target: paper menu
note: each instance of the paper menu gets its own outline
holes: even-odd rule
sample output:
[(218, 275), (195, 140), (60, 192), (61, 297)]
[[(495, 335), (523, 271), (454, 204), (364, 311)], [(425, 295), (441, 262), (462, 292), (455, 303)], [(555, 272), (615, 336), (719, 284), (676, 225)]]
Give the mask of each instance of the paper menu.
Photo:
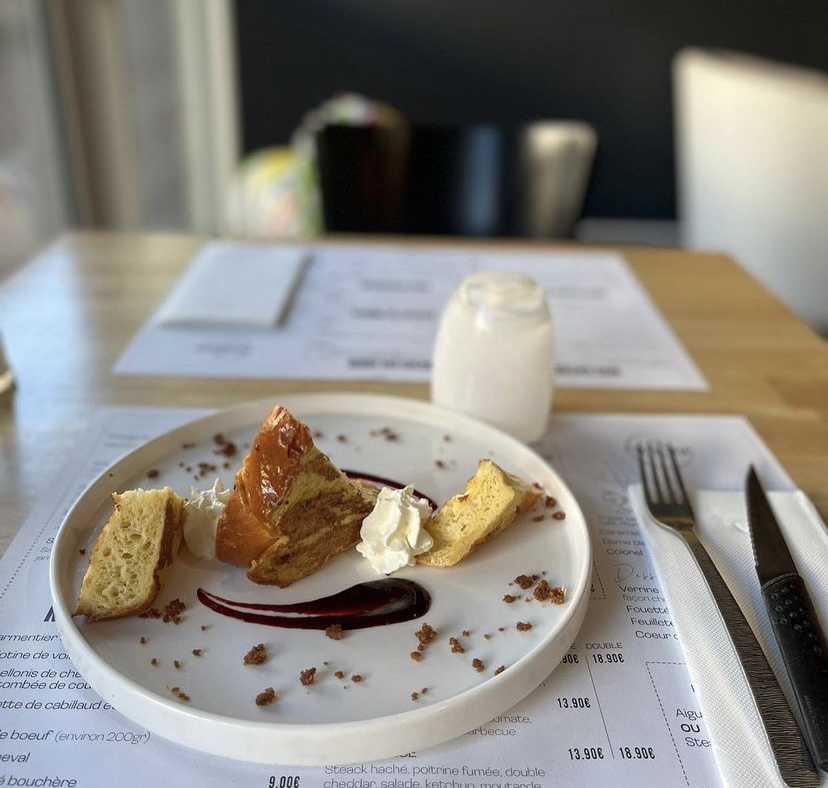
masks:
[[(117, 373), (268, 378), (428, 381), (430, 374), (431, 354), (439, 318), (451, 293), (465, 277), (482, 268), (516, 269), (536, 278), (546, 290), (556, 326), (556, 385), (610, 388), (648, 388), (705, 389), (705, 381), (622, 257), (614, 252), (513, 252), (384, 246), (333, 245), (314, 248), (306, 265), (301, 283), (278, 329), (246, 328), (218, 324), (185, 327), (168, 325), (165, 316), (176, 289), (139, 331), (114, 367)], [(192, 268), (183, 277), (191, 280)]]
[(69, 472), (38, 505), (0, 565), (0, 777), (5, 785), (102, 785), (118, 781), (128, 787), (174, 776), (175, 785), (231, 785), (318, 786), (322, 788), (507, 788), (566, 785), (684, 785), (701, 788), (720, 785), (706, 728), (699, 713), (670, 618), (624, 491), (636, 475), (629, 451), (630, 439), (646, 437), (673, 439), (693, 452), (688, 478), (693, 485), (711, 487), (736, 479), (748, 461), (758, 462), (769, 485), (782, 490), (791, 485), (745, 421), (737, 418), (687, 417), (557, 416), (539, 447), (572, 487), (590, 524), (595, 552), (593, 585), (586, 624), (560, 666), (533, 695), (492, 722), (442, 746), (374, 764), (309, 769), (253, 766), (186, 751), (132, 725), (88, 689), (82, 675), (67, 661), (50, 619), (47, 565), (50, 541), (64, 513), (89, 480), (127, 449), (193, 414), (176, 411), (118, 409), (101, 412)]

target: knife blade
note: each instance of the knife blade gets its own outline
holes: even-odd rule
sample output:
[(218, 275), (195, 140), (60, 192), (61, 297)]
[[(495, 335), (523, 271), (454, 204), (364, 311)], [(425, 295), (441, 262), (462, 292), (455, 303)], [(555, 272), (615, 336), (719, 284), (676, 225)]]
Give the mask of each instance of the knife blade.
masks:
[(763, 598), (799, 711), (800, 724), (814, 762), (821, 769), (828, 770), (828, 644), (804, 581), (798, 572), (775, 515), (755, 469), (751, 465), (747, 477), (748, 521), (757, 573)]

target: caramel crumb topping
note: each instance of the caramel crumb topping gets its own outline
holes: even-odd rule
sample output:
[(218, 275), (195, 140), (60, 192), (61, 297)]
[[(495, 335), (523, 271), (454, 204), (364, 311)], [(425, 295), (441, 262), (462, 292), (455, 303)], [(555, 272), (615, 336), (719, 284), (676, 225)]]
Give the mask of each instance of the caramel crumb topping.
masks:
[(452, 653), (465, 653), (465, 649), (463, 645), (458, 638), (452, 636), (449, 639), (449, 643)]
[(267, 650), (264, 644), (260, 643), (249, 650), (245, 655), (243, 660), (244, 664), (260, 665), (265, 663), (268, 658)]
[(269, 686), (263, 691), (257, 694), (255, 700), (256, 706), (264, 706), (269, 705), (276, 701), (278, 697), (273, 687)]
[(533, 593), (534, 597), (539, 601), (550, 601), (555, 604), (562, 604), (565, 599), (565, 593), (562, 587), (553, 587), (543, 578), (537, 585)]
[(420, 629), (415, 634), (420, 644), (424, 646), (429, 644), (437, 638), (438, 634), (436, 630), (432, 626), (425, 622)]

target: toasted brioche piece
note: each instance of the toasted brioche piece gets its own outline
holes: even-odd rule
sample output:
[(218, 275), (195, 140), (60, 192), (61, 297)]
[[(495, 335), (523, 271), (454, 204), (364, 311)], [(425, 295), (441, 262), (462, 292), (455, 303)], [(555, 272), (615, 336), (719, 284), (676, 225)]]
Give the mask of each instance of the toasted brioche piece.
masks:
[(178, 552), (182, 539), (183, 509), (185, 501), (169, 487), (153, 490), (136, 489), (112, 495), (115, 508), (94, 544), (80, 591), (75, 615), (84, 615), (91, 620), (115, 618), (143, 612), (149, 609), (161, 589), (164, 579)]
[(247, 567), (247, 575), (253, 582), (284, 587), (320, 569), (334, 556), (354, 546), (358, 541), (362, 520), (373, 510), (377, 493), (375, 488), (353, 482), (315, 446), (309, 428), (281, 406), (276, 406), (261, 425), (250, 450), (236, 476), (234, 491), (219, 518), (216, 537), (216, 555), (219, 560)]
[(432, 549), (416, 557), (418, 563), (438, 567), (452, 566), (465, 558), (480, 546), (500, 533), (513, 523), (518, 515), (531, 509), (542, 495), (542, 489), (504, 471), (493, 461), (485, 459), (480, 461), (475, 475), (468, 480), (464, 492), (452, 497), (432, 515), (427, 528), (434, 541)]

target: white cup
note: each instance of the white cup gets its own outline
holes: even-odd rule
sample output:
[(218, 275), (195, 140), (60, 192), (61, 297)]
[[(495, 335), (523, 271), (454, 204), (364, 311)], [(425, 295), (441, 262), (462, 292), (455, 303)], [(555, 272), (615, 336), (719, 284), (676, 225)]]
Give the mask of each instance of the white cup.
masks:
[(552, 403), (554, 375), (554, 330), (544, 291), (538, 283), (523, 274), (505, 271), (481, 271), (464, 280), (451, 298), (440, 321), (434, 349), (431, 390), (433, 403), (471, 415), (498, 427), (525, 442), (537, 440), (545, 432)]

